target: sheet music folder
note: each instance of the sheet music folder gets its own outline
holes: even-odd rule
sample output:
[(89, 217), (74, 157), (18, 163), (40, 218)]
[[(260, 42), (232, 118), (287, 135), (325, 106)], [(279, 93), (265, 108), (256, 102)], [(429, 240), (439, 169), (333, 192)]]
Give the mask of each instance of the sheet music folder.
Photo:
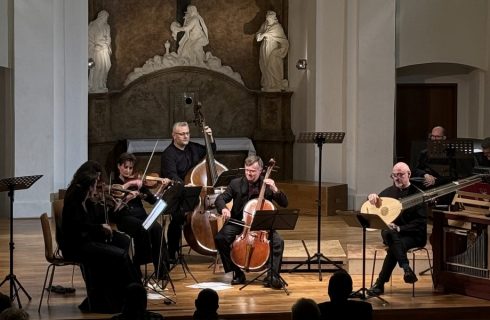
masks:
[(237, 169), (232, 169), (225, 171), (222, 172), (218, 177), (214, 185), (213, 186), (214, 188), (219, 187), (224, 187), (228, 186), (232, 179), (240, 177), (244, 175), (244, 168), (235, 168)]
[(387, 224), (376, 214), (368, 213), (362, 213), (359, 211), (345, 211), (337, 210), (336, 213), (341, 216), (344, 221), (351, 227), (357, 227), (382, 230), (389, 228)]
[(250, 229), (251, 231), (262, 230), (292, 230), (295, 228), (296, 224), (299, 214), (299, 209), (281, 209), (277, 210), (260, 210), (255, 212), (254, 218)]

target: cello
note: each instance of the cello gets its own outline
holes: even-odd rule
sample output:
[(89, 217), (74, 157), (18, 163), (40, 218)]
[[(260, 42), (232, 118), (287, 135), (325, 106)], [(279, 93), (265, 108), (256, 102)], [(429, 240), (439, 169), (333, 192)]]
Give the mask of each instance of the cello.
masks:
[[(243, 220), (245, 227), (240, 235), (238, 235), (232, 245), (231, 254), (231, 259), (237, 266), (246, 271), (260, 271), (265, 265), (269, 258), (270, 250), (268, 236), (268, 232), (263, 230), (257, 231), (250, 231), (250, 227), (252, 224), (256, 210), (275, 210), (274, 204), (270, 201), (264, 198), (266, 186), (263, 182), (258, 198), (249, 200), (246, 204), (243, 211)], [(268, 179), (275, 164), (275, 159), (270, 159), (264, 179)]]
[(201, 194), (199, 203), (191, 214), (187, 214), (186, 223), (184, 226), (184, 236), (191, 249), (201, 254), (212, 256), (216, 255), (217, 251), (214, 239), (220, 227), (218, 225), (221, 220), (218, 216), (216, 209), (211, 207), (217, 194), (215, 192), (213, 186), (222, 172), (229, 170), (222, 164), (215, 159), (211, 145), (211, 137), (203, 130), (206, 126), (204, 117), (201, 111), (201, 105), (199, 101), (194, 108), (195, 118), (195, 122), (204, 134), (204, 138), (206, 150), (206, 157), (191, 170), (188, 173), (185, 178), (185, 182), (192, 185), (203, 186), (203, 190)]

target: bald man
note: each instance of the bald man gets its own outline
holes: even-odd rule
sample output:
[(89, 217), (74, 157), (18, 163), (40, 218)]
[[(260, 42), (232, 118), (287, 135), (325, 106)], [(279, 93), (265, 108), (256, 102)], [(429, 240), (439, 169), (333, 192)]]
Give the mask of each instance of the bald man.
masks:
[[(434, 170), (431, 166), (431, 164), (436, 165), (450, 165), (446, 160), (440, 161), (436, 161), (432, 164), (428, 156), (427, 148), (423, 149), (419, 156), (418, 162), (414, 172), (414, 177), (423, 177), (424, 181), (423, 183), (425, 187), (430, 187), (435, 185), (439, 185), (447, 183), (454, 179), (446, 177), (441, 177), (438, 172)], [(446, 140), (446, 130), (441, 126), (436, 126), (432, 128), (431, 132), (428, 136), (428, 141), (435, 141)]]
[[(389, 280), (393, 271), (397, 264), (404, 270), (404, 281), (407, 283), (415, 283), (418, 279), (410, 267), (407, 255), (407, 251), (412, 248), (425, 246), (427, 241), (427, 209), (424, 203), (402, 211), (394, 221), (389, 224), (389, 229), (381, 231), (381, 235), (383, 239), (383, 243), (388, 246), (387, 254), (384, 260), (382, 268), (374, 285), (368, 291), (368, 295), (380, 295), (384, 293), (384, 283)], [(391, 177), (393, 181), (393, 185), (387, 188), (378, 194), (375, 193), (369, 194), (368, 199), (372, 205), (380, 205), (382, 201), (381, 197), (388, 197), (398, 199), (404, 198), (420, 191), (410, 183), (411, 172), (409, 167), (406, 163), (400, 162), (395, 164), (392, 170)]]

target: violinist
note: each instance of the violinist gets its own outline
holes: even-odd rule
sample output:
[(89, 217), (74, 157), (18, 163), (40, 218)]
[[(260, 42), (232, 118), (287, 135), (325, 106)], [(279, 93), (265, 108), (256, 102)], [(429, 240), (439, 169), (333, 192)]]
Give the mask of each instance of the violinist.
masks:
[[(172, 134), (173, 141), (163, 152), (161, 158), (161, 176), (179, 182), (184, 182), (187, 173), (206, 156), (206, 146), (190, 141), (190, 130), (187, 122), (177, 122), (173, 125)], [(176, 260), (176, 255), (179, 249), (180, 241), (182, 234), (181, 228), (185, 221), (185, 216), (180, 203), (173, 208), (169, 208), (168, 211), (171, 214), (172, 218), (167, 231), (169, 256), (172, 260)], [(204, 129), (205, 133), (209, 135), (211, 139), (211, 146), (214, 153), (216, 150), (216, 145), (212, 135), (212, 129), (206, 126)], [(182, 189), (175, 197), (183, 196), (182, 184), (178, 184), (173, 187)]]
[(107, 221), (103, 211), (97, 209), (97, 203), (93, 200), (96, 193), (96, 186), (102, 174), (102, 167), (96, 162), (90, 161), (83, 164), (76, 172), (66, 192), (62, 214), (61, 228), (57, 238), (64, 258), (81, 263), (88, 296), (79, 307), (83, 311), (106, 313), (120, 312), (123, 301), (122, 293), (128, 284), (134, 282), (139, 282), (136, 271), (131, 262), (128, 252), (130, 239), (122, 234), (113, 232)]
[[(123, 189), (132, 191), (124, 196), (123, 200), (126, 204), (125, 208), (112, 215), (112, 219), (116, 224), (118, 229), (130, 235), (134, 240), (135, 254), (132, 261), (140, 272), (140, 265), (153, 262), (155, 272), (159, 271), (156, 278), (161, 279), (167, 274), (169, 268), (165, 238), (162, 227), (157, 221), (146, 231), (141, 224), (147, 219), (147, 214), (142, 202), (142, 199), (151, 204), (155, 204), (157, 199), (143, 183), (141, 179), (133, 177), (133, 172), (136, 161), (136, 157), (130, 153), (124, 153), (120, 155), (117, 164), (119, 174), (114, 180), (114, 184), (121, 184)], [(168, 185), (171, 181), (168, 179), (163, 179), (163, 184)], [(159, 265), (160, 254), (162, 259)]]
[[(246, 158), (244, 163), (245, 171), (245, 176), (240, 178), (236, 178), (231, 181), (224, 192), (217, 197), (215, 203), (218, 213), (221, 213), (226, 220), (231, 218), (239, 220), (243, 220), (243, 211), (247, 202), (258, 197), (262, 184), (266, 184), (264, 198), (268, 200), (272, 200), (282, 207), (286, 207), (288, 204), (287, 196), (277, 188), (273, 179), (264, 179), (261, 175), (264, 166), (261, 158), (254, 155)], [(243, 232), (243, 227), (236, 224), (225, 223), (223, 227), (217, 234), (215, 238), (216, 245), (221, 257), (225, 272), (233, 271), (232, 285), (243, 284), (246, 280), (244, 272), (237, 266), (233, 262), (230, 256), (231, 246), (237, 235)], [(273, 261), (272, 269), (279, 274), (284, 246), (284, 242), (281, 236), (274, 230), (272, 235), (274, 245), (272, 249)], [(282, 285), (279, 279), (268, 274), (264, 282), (264, 286), (270, 286), (275, 289), (281, 289)], [(225, 204), (233, 200), (233, 205), (230, 211)]]

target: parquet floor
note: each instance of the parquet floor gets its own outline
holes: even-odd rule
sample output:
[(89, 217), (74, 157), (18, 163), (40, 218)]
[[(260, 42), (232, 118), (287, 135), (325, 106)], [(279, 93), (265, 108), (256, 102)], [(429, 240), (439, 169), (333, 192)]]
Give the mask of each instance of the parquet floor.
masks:
[[(22, 292), (19, 299), (33, 319), (108, 319), (110, 315), (81, 313), (77, 307), (86, 295), (80, 271), (75, 269), (74, 285), (77, 292), (64, 295), (52, 293), (48, 304), (44, 300), (40, 315), (37, 310), (47, 264), (44, 256), (44, 246), (39, 219), (14, 219), (14, 273), (32, 297), (30, 302)], [(391, 286), (387, 285), (384, 297), (389, 303), (385, 305), (379, 299), (369, 299), (375, 310), (375, 319), (432, 319), (490, 319), (490, 301), (482, 300), (460, 295), (435, 293), (432, 289), (430, 276), (421, 276), (416, 284), (416, 298), (411, 298), (411, 286), (404, 283), (400, 276), (394, 276)], [(282, 273), (288, 284), (289, 296), (284, 291), (265, 288), (259, 283), (254, 283), (242, 290), (237, 287), (219, 291), (220, 301), (219, 313), (224, 319), (290, 319), (290, 306), (300, 297), (308, 297), (320, 302), (328, 299), (326, 289), (331, 272), (322, 273), (324, 281), (319, 281), (319, 272)], [(160, 312), (168, 319), (185, 319), (191, 317), (194, 309), (194, 300), (199, 290), (187, 287), (195, 283), (189, 275), (185, 278), (181, 267), (177, 267), (171, 274), (176, 294), (169, 290), (163, 292), (177, 303), (168, 305), (164, 303), (163, 299), (149, 300), (149, 309)], [(339, 240), (345, 250), (348, 243), (353, 244), (361, 244), (361, 230), (349, 227), (337, 216), (322, 217), (322, 240)], [(214, 261), (209, 257), (191, 255), (186, 259), (193, 274), (200, 282), (207, 281), (229, 282), (229, 276), (220, 271), (215, 274), (209, 266)], [(317, 233), (317, 218), (311, 215), (301, 215), (295, 230), (280, 232), (285, 239), (296, 239), (315, 240)], [(0, 220), (0, 280), (9, 274), (9, 235), (8, 220)], [(70, 286), (72, 270), (70, 266), (56, 269), (54, 285)], [(378, 244), (380, 237), (378, 232), (370, 232), (367, 236), (367, 244)], [(353, 275), (354, 288), (362, 288), (362, 275)], [(0, 287), (0, 291), (9, 294), (9, 284), (5, 283)], [(248, 274), (248, 279), (252, 278), (253, 274)]]

